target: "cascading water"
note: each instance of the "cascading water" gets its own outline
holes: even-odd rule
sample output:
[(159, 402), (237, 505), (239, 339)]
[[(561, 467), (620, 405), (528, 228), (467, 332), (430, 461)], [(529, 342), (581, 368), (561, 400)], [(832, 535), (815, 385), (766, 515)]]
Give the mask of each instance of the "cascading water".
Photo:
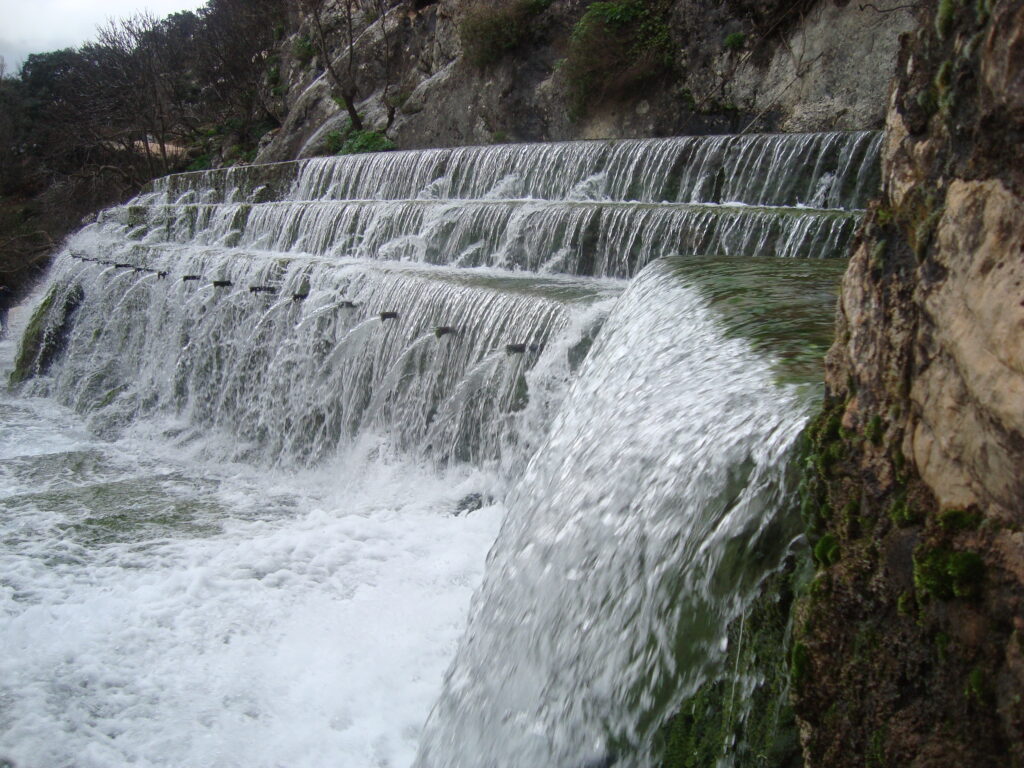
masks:
[[(784, 258), (840, 256), (877, 178), (878, 134), (867, 132), (574, 143), (417, 151), (242, 168), (168, 177), (74, 236), (58, 259), (9, 367), (18, 391), (4, 399), (2, 582), (4, 658), (0, 664), (0, 753), (23, 765), (274, 765), (563, 766), (652, 764), (654, 735), (683, 699), (719, 670), (726, 631), (789, 551), (798, 533), (781, 470), (809, 403), (807, 364), (824, 347), (838, 260)], [(468, 593), (481, 582), (467, 620)], [(482, 578), (482, 556), (495, 540)]]
[(781, 464), (802, 423), (802, 410), (793, 394), (777, 388), (767, 367), (743, 342), (726, 339), (711, 320), (698, 291), (682, 286), (668, 265), (658, 263), (640, 275), (619, 302), (551, 429), (508, 501), (509, 512), (489, 560), (487, 576), (476, 597), (467, 632), (424, 738), (420, 766), (466, 766), (607, 765), (612, 743), (636, 746), (652, 736), (643, 729), (662, 723), (684, 691), (693, 692), (713, 662), (727, 624), (750, 597), (765, 564), (754, 554), (769, 529), (781, 525)]

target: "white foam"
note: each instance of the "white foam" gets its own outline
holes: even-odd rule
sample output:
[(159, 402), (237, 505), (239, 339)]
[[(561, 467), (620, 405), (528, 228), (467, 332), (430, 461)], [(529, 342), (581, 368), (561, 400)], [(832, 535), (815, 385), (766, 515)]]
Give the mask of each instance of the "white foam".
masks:
[[(463, 468), (442, 474), (419, 466), (348, 456), (306, 473), (270, 473), (241, 465), (207, 465), (138, 427), (114, 444), (90, 437), (74, 414), (46, 400), (26, 400), (3, 394), (0, 406), (9, 415), (0, 432), (0, 661), (0, 755), (22, 768), (125, 766), (406, 766), (413, 760), (421, 726), (438, 693), (503, 511), (496, 503), (465, 516), (452, 513), (461, 495), (486, 488), (487, 478)], [(2, 342), (0, 352), (8, 368), (13, 344)]]

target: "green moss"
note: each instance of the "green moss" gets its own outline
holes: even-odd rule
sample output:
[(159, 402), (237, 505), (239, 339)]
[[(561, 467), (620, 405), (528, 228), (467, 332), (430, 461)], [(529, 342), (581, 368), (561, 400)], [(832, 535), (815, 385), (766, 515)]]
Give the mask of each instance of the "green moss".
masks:
[(34, 366), (43, 342), (43, 338), (47, 319), (56, 297), (58, 287), (54, 286), (35, 310), (23, 334), (16, 359), (14, 368), (9, 378), (9, 384), (15, 385), (30, 378), (34, 372)]
[(292, 54), (295, 58), (301, 67), (306, 67), (312, 60), (316, 54), (316, 49), (311, 39), (307, 36), (300, 36), (295, 39), (292, 44)]
[(955, 533), (963, 531), (977, 529), (981, 522), (982, 518), (981, 514), (977, 512), (968, 512), (961, 509), (948, 509), (939, 513), (938, 518), (938, 523), (942, 530), (948, 533)]
[(84, 298), (84, 292), (79, 284), (67, 289), (62, 285), (54, 285), (34, 313), (23, 335), (13, 370), (9, 378), (9, 384), (13, 386), (37, 375), (45, 375), (64, 350), (73, 325), (74, 317)]
[(728, 629), (729, 641), (720, 677), (706, 683), (680, 706), (675, 715), (658, 732), (655, 738), (655, 763), (663, 768), (704, 768), (718, 764), (725, 753), (729, 755), (731, 765), (741, 768), (783, 767), (799, 764), (800, 749), (797, 730), (788, 695), (792, 663), (788, 648), (790, 614), (797, 572), (788, 568), (767, 579), (759, 597), (741, 618), (734, 621)]
[(879, 239), (872, 249), (870, 260), (870, 269), (876, 274), (884, 271), (886, 250), (888, 245), (886, 239)]
[(898, 447), (894, 452), (892, 459), (893, 465), (898, 474), (903, 474), (906, 468), (906, 460), (901, 450)]
[(952, 109), (955, 104), (955, 95), (952, 85), (952, 77), (953, 67), (952, 62), (947, 60), (943, 62), (938, 71), (934, 80), (933, 84), (937, 98), (937, 106), (940, 111), (947, 113)]
[(504, 3), (475, 3), (469, 5), (459, 25), (459, 34), (466, 60), (477, 68), (483, 68), (496, 64), (522, 45), (532, 35), (532, 20), (549, 7), (552, 0), (514, 0)]
[(793, 647), (790, 660), (791, 664), (790, 669), (790, 675), (791, 679), (795, 685), (801, 685), (808, 680), (810, 669), (810, 657), (807, 647), (802, 643), (796, 642)]
[(905, 496), (901, 495), (894, 500), (889, 509), (888, 515), (895, 525), (902, 528), (917, 524), (922, 521), (922, 517), (919, 513), (908, 501)]
[(841, 554), (838, 539), (833, 535), (829, 533), (821, 537), (814, 546), (813, 552), (815, 561), (820, 565), (826, 567), (834, 564), (839, 561)]
[(884, 423), (879, 415), (874, 415), (869, 421), (865, 429), (865, 437), (874, 445), (880, 445), (885, 431)]
[(843, 402), (832, 401), (808, 425), (801, 437), (798, 455), (798, 463), (802, 470), (799, 488), (801, 512), (807, 528), (808, 535), (812, 542), (817, 538), (833, 515), (828, 490), (827, 482), (833, 466), (845, 456), (845, 445), (842, 440), (841, 415), (843, 411)]
[(965, 697), (976, 701), (980, 703), (986, 703), (990, 701), (992, 697), (992, 693), (984, 670), (980, 667), (975, 666), (971, 671), (966, 682), (964, 692)]
[(952, 582), (953, 593), (957, 597), (975, 597), (980, 591), (982, 581), (984, 577), (985, 569), (983, 560), (977, 553), (966, 551), (960, 551), (952, 554), (947, 565), (947, 570)]
[(916, 100), (919, 107), (929, 116), (937, 112), (939, 108), (939, 99), (938, 94), (933, 84), (928, 87), (923, 89), (917, 93)]
[(904, 591), (900, 595), (897, 601), (897, 610), (900, 615), (908, 616), (912, 614), (916, 606), (916, 602), (912, 592)]
[(744, 47), (746, 40), (746, 35), (741, 32), (735, 32), (726, 36), (723, 42), (723, 46), (726, 50), (735, 51), (742, 49)]
[(948, 650), (950, 642), (950, 638), (949, 635), (943, 632), (939, 632), (935, 637), (935, 645), (937, 658), (940, 664), (945, 664), (948, 659)]
[(191, 172), (207, 170), (211, 168), (212, 162), (212, 157), (208, 152), (197, 157), (187, 166), (186, 171)]
[(868, 743), (868, 748), (866, 756), (868, 768), (887, 768), (888, 764), (885, 755), (885, 745), (888, 738), (888, 730), (886, 725), (871, 732)]
[(981, 557), (976, 553), (968, 551), (953, 551), (941, 548), (920, 548), (913, 555), (913, 574), (915, 586), (920, 594), (946, 600), (954, 598), (975, 598), (980, 594), (985, 572), (984, 563)]
[(919, 260), (923, 259), (926, 250), (931, 240), (933, 234), (943, 213), (943, 209), (939, 208), (930, 212), (927, 217), (923, 218), (919, 223), (915, 233), (915, 252)]
[(957, 5), (956, 0), (939, 0), (938, 6), (935, 19), (935, 29), (937, 34), (940, 39), (944, 39), (951, 32)]
[(856, 538), (860, 533), (862, 527), (862, 523), (860, 515), (860, 505), (859, 501), (855, 499), (850, 499), (843, 507), (840, 513), (839, 520), (845, 535), (849, 538)]

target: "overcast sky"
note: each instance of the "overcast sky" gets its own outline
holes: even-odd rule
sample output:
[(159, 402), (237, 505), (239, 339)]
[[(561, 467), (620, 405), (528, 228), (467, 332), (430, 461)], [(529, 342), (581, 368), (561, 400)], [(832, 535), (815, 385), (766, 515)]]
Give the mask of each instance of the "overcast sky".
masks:
[(28, 54), (74, 47), (94, 38), (96, 27), (110, 18), (121, 18), (147, 9), (159, 18), (178, 10), (195, 9), (205, 4), (205, 0), (0, 0), (0, 54), (5, 60), (8, 75), (15, 73)]

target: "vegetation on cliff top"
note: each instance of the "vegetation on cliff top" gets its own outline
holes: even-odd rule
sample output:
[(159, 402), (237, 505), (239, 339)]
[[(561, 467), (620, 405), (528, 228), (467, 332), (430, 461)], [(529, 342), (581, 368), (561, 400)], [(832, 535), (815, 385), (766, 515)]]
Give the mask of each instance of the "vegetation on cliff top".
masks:
[(0, 281), (17, 284), (24, 280), (26, 271), (89, 212), (132, 194), (147, 180), (194, 164), (209, 165), (212, 155), (224, 147), (227, 162), (251, 160), (260, 137), (279, 124), (284, 112), (279, 96), (280, 70), (273, 49), (285, 26), (286, 0), (211, 0), (196, 12), (179, 12), (160, 20), (146, 13), (108, 23), (100, 29), (96, 40), (74, 49), (30, 55), (15, 77), (0, 71)]

